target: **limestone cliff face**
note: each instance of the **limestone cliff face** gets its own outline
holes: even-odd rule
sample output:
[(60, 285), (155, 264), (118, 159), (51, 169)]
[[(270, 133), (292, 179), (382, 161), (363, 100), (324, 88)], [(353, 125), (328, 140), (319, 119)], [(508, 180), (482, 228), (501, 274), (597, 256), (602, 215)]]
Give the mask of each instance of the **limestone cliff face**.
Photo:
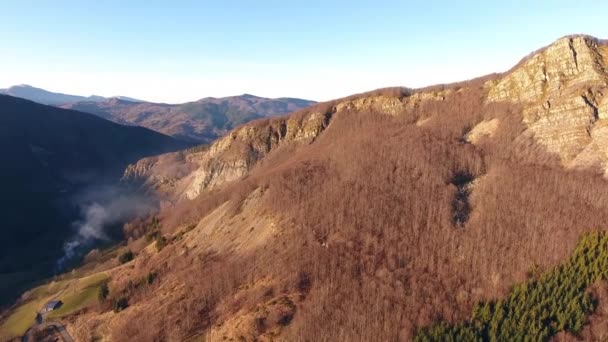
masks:
[(442, 99), (453, 90), (426, 93), (404, 94), (404, 96), (390, 96), (379, 94), (364, 94), (315, 106), (303, 111), (297, 112), (287, 117), (277, 118), (254, 122), (236, 129), (207, 147), (198, 150), (194, 149), (143, 159), (127, 168), (123, 178), (132, 181), (142, 182), (159, 192), (175, 197), (194, 199), (204, 191), (243, 177), (262, 159), (270, 152), (281, 146), (288, 144), (308, 144), (314, 141), (330, 124), (334, 114), (347, 111), (371, 111), (393, 115), (397, 115), (405, 110), (418, 106), (422, 101)]
[(528, 128), (528, 133), (534, 136), (535, 140), (560, 157), (564, 165), (571, 167), (598, 165), (606, 167), (608, 159), (605, 152), (608, 147), (605, 143), (607, 110), (606, 88), (608, 84), (608, 76), (606, 69), (608, 54), (608, 47), (597, 39), (586, 36), (574, 36), (560, 39), (550, 46), (534, 54), (497, 80), (489, 81), (486, 85), (488, 91), (487, 100), (491, 102), (507, 101), (521, 103), (523, 108), (522, 120)]
[(288, 117), (266, 120), (249, 124), (236, 129), (207, 147), (188, 150), (156, 157), (144, 159), (135, 164), (129, 166), (125, 172), (124, 178), (130, 180), (141, 181), (161, 192), (192, 199), (198, 196), (203, 190), (213, 188), (219, 185), (243, 177), (260, 160), (280, 145), (292, 143), (308, 143), (315, 139), (325, 128), (329, 124), (331, 117), (331, 110), (317, 111), (313, 110), (307, 111)]
[[(608, 45), (592, 37), (586, 36), (573, 36), (560, 39), (551, 45), (530, 55), (508, 72), (491, 77), (484, 85), (486, 103), (507, 102), (517, 104), (522, 108), (521, 119), (528, 129), (522, 134), (532, 137), (549, 151), (558, 155), (566, 167), (584, 167), (599, 166), (608, 169), (608, 99), (605, 95), (608, 91)], [(142, 182), (162, 193), (166, 193), (174, 197), (193, 199), (206, 190), (243, 177), (263, 158), (278, 147), (291, 144), (310, 144), (330, 126), (332, 118), (339, 113), (351, 111), (370, 111), (392, 115), (398, 115), (419, 107), (426, 101), (441, 101), (458, 92), (459, 85), (413, 91), (403, 88), (395, 88), (390, 91), (366, 93), (318, 105), (286, 117), (257, 121), (238, 128), (206, 147), (144, 159), (129, 167), (125, 173), (125, 178)], [(480, 121), (463, 139), (473, 144), (486, 137), (491, 138), (500, 126), (498, 119), (489, 118)], [(428, 118), (421, 119), (416, 123), (422, 127)]]

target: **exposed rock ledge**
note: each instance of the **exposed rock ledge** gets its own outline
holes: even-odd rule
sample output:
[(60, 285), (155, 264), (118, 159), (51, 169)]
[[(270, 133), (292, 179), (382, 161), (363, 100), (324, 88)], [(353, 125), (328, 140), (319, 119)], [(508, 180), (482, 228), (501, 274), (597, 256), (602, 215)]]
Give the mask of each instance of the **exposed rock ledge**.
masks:
[[(572, 36), (562, 38), (551, 45), (532, 54), (506, 73), (489, 77), (484, 86), (487, 102), (510, 102), (520, 104), (523, 109), (521, 120), (528, 128), (524, 135), (532, 136), (549, 151), (557, 154), (565, 166), (572, 167), (600, 166), (608, 169), (608, 99), (605, 95), (608, 91), (608, 45), (590, 36)], [(128, 167), (123, 176), (127, 179), (140, 181), (162, 193), (167, 193), (174, 197), (193, 199), (206, 190), (244, 176), (263, 158), (271, 151), (286, 144), (307, 144), (315, 140), (330, 124), (334, 115), (347, 111), (373, 111), (394, 115), (418, 106), (425, 101), (441, 101), (459, 88), (449, 86), (416, 91), (396, 87), (397, 93), (387, 97), (386, 92), (373, 92), (317, 105), (285, 117), (257, 121), (238, 128), (206, 148), (195, 149), (144, 159)], [(492, 137), (499, 125), (496, 119), (481, 122), (468, 133), (467, 140), (473, 144), (483, 137)], [(422, 127), (425, 120), (420, 120), (417, 124)]]
[(608, 76), (606, 68), (608, 59), (608, 47), (605, 42), (589, 36), (571, 36), (563, 38), (525, 59), (509, 72), (499, 79), (487, 82), (488, 102), (508, 101), (522, 103), (524, 109), (522, 121), (528, 126), (528, 134), (533, 135), (538, 142), (560, 157), (564, 165), (570, 167), (586, 167), (592, 165), (598, 165), (606, 168), (608, 163), (605, 121), (608, 117), (608, 100), (605, 95), (608, 90)]
[(206, 190), (242, 177), (246, 174), (271, 151), (284, 144), (307, 144), (313, 141), (330, 125), (333, 115), (340, 112), (369, 110), (396, 115), (404, 110), (418, 105), (422, 101), (433, 99), (443, 99), (450, 90), (427, 93), (405, 94), (403, 96), (393, 96), (377, 95), (369, 96), (365, 94), (314, 106), (286, 117), (260, 120), (235, 129), (229, 134), (205, 148), (194, 149), (143, 159), (127, 168), (123, 177), (127, 180), (141, 182), (161, 193), (193, 199)]

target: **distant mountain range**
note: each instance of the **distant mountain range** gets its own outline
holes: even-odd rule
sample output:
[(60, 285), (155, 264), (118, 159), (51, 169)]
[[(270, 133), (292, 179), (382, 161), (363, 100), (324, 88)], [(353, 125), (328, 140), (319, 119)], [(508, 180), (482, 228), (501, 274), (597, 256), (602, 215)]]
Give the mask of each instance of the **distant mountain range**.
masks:
[(123, 124), (142, 126), (174, 137), (182, 140), (199, 143), (208, 143), (222, 136), (235, 127), (256, 119), (281, 115), (307, 107), (316, 102), (293, 98), (283, 98), (271, 99), (245, 94), (240, 96), (217, 98), (208, 97), (197, 101), (174, 105), (168, 104), (126, 101), (116, 98), (104, 101), (85, 101), (66, 104), (60, 107), (91, 113), (112, 121)]
[[(109, 98), (95, 95), (87, 96), (89, 97), (51, 92), (46, 90), (28, 85), (17, 85), (4, 89), (0, 89), (0, 94), (23, 98), (26, 99), (43, 104), (50, 105), (60, 105), (68, 103), (72, 103), (82, 101), (86, 101), (99, 102), (108, 100)], [(143, 101), (124, 96), (111, 97), (127, 101), (138, 102), (143, 102)]]
[(219, 98), (208, 97), (196, 101), (180, 104), (151, 103), (123, 96), (108, 98), (94, 95), (87, 97), (52, 92), (27, 85), (20, 85), (0, 90), (0, 94), (4, 94), (22, 98), (44, 104), (91, 113), (111, 121), (122, 124), (142, 126), (184, 141), (195, 143), (208, 143), (218, 138), (237, 126), (256, 119), (283, 115), (313, 105), (314, 101), (292, 98), (279, 98), (273, 99), (260, 97), (248, 94)]

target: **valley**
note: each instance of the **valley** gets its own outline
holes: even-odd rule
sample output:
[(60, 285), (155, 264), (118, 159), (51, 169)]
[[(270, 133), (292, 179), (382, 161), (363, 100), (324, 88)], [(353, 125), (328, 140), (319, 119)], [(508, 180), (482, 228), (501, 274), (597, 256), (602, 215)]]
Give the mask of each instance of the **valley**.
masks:
[(566, 36), (526, 57), (508, 71), (466, 81), (417, 89), (385, 88), (296, 109), (288, 115), (267, 117), (223, 127), (227, 132), (204, 145), (142, 155), (119, 165), (123, 183), (155, 196), (158, 206), (151, 212), (129, 219), (121, 228), (125, 243), (91, 252), (81, 266), (31, 290), (1, 317), (3, 338), (16, 338), (34, 321), (32, 315), (47, 300), (60, 298), (68, 305), (54, 316), (76, 341), (104, 340), (111, 341), (432, 341), (525, 339), (540, 340), (601, 340), (607, 336), (606, 227), (608, 220), (608, 142), (604, 137), (608, 121), (608, 42), (586, 35)]

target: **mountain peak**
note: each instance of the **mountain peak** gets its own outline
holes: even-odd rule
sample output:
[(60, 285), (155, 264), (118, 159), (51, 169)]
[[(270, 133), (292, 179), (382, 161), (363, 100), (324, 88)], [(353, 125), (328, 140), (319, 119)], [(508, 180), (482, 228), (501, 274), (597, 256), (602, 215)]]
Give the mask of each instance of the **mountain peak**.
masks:
[(608, 158), (597, 149), (608, 146), (602, 139), (608, 117), (608, 97), (604, 95), (608, 82), (608, 44), (604, 41), (588, 35), (571, 35), (560, 38), (548, 46), (534, 52), (524, 59), (509, 71), (497, 78), (486, 83), (488, 102), (518, 103), (523, 107), (522, 115), (523, 122), (529, 129), (528, 133), (549, 151), (558, 155), (564, 164), (573, 167), (588, 165), (608, 165)]
[[(83, 96), (53, 92), (26, 84), (18, 84), (5, 89), (0, 89), (0, 94), (3, 94), (21, 98), (47, 105), (60, 105), (84, 101), (89, 102), (102, 102), (108, 100), (109, 98), (97, 95)], [(144, 101), (124, 96), (115, 96), (111, 98), (117, 98), (121, 100), (132, 102), (146, 102)]]
[(501, 79), (491, 82), (488, 98), (492, 101), (504, 100), (509, 101), (542, 101), (547, 95), (552, 94), (556, 95), (560, 94), (566, 82), (584, 84), (592, 83), (597, 84), (605, 84), (607, 76), (605, 69), (608, 61), (608, 46), (605, 41), (583, 34), (562, 37), (549, 45), (531, 53), (510, 70)]
[(129, 103), (133, 102), (131, 101), (124, 100), (119, 97), (113, 97), (109, 98), (104, 100), (106, 100), (105, 102), (112, 105), (115, 105)]

